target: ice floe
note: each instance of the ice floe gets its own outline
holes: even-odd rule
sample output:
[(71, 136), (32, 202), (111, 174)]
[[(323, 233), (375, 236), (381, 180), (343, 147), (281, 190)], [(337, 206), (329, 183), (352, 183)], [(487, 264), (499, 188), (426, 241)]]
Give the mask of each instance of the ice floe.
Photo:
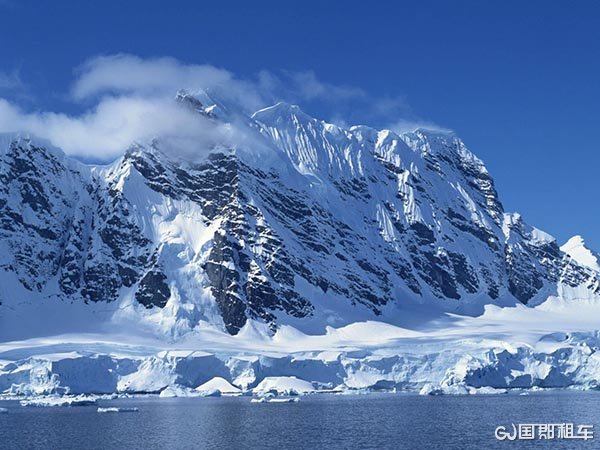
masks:
[(259, 398), (255, 398), (251, 399), (251, 403), (295, 403), (299, 402), (299, 398), (297, 397), (278, 397), (274, 398), (264, 397), (257, 397)]
[(20, 401), (21, 406), (30, 407), (60, 407), (83, 406), (89, 406), (97, 404), (97, 398), (89, 396), (79, 395), (81, 396), (67, 397), (69, 396), (61, 397), (60, 396), (46, 397), (32, 398)]
[(140, 410), (136, 407), (100, 407), (96, 409), (98, 413), (124, 413), (133, 412), (137, 412)]

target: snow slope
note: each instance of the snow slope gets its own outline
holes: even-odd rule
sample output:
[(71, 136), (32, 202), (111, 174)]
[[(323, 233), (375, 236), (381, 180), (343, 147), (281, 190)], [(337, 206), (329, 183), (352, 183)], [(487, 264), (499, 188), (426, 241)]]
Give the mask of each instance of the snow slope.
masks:
[(568, 255), (579, 264), (589, 268), (596, 272), (600, 272), (600, 265), (598, 259), (598, 255), (586, 247), (583, 238), (579, 234), (569, 239), (566, 243), (561, 246), (561, 250)]

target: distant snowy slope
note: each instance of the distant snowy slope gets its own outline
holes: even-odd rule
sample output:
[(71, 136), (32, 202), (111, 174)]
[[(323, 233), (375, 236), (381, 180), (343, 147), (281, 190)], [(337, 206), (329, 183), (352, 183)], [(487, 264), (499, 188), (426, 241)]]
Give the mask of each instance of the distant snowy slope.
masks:
[(566, 243), (561, 246), (561, 250), (568, 255), (575, 261), (581, 265), (589, 268), (597, 272), (600, 272), (600, 265), (598, 259), (598, 255), (586, 247), (585, 243), (582, 237), (577, 235), (569, 239)]

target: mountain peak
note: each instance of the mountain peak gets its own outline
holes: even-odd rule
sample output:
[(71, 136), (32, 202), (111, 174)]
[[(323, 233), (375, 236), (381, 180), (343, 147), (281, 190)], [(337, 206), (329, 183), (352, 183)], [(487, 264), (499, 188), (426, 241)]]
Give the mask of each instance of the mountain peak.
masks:
[(229, 115), (228, 110), (222, 103), (215, 99), (209, 93), (202, 89), (199, 89), (193, 93), (190, 92), (184, 89), (180, 89), (176, 94), (175, 99), (178, 103), (188, 108), (193, 111), (201, 114), (210, 118), (225, 118)]
[(297, 117), (310, 120), (317, 120), (307, 114), (297, 105), (281, 101), (273, 105), (261, 109), (252, 114), (252, 118), (260, 122), (273, 122), (284, 117), (296, 116)]
[(439, 128), (433, 128), (420, 126), (414, 129), (413, 133), (427, 136), (431, 138), (432, 137), (456, 138), (457, 137), (456, 133), (452, 130), (443, 129)]
[(582, 236), (576, 235), (572, 237), (564, 244), (560, 248), (565, 253), (578, 263), (589, 268), (596, 271), (600, 271), (599, 256), (587, 247)]
[(60, 149), (56, 148), (48, 141), (27, 132), (8, 132), (4, 133), (0, 133), (0, 154), (5, 153), (12, 145), (17, 144), (23, 145), (27, 147), (34, 146), (49, 149), (53, 152), (57, 152), (62, 155), (63, 153)]

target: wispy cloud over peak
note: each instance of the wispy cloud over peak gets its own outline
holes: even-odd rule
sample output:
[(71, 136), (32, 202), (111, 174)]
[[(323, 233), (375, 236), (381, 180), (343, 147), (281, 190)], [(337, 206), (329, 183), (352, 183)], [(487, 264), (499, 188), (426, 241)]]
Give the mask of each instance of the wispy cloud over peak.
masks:
[[(215, 128), (213, 124), (201, 120), (188, 109), (180, 107), (173, 99), (180, 88), (194, 93), (201, 89), (215, 98), (249, 115), (259, 109), (281, 101), (300, 104), (310, 113), (314, 107), (323, 118), (345, 125), (360, 122), (377, 126), (393, 123), (396, 130), (403, 124), (414, 123), (415, 127), (423, 124), (418, 121), (405, 119), (412, 115), (404, 97), (374, 96), (360, 88), (321, 81), (314, 71), (262, 71), (252, 77), (242, 78), (225, 69), (206, 64), (187, 64), (170, 57), (143, 58), (126, 53), (93, 57), (75, 69), (75, 77), (69, 94), (72, 101), (84, 107), (83, 112), (75, 115), (45, 111), (28, 111), (13, 102), (0, 98), (0, 132), (26, 131), (47, 139), (70, 154), (106, 160), (119, 156), (132, 142), (148, 140), (158, 137), (171, 137), (171, 141), (192, 144), (211, 141)], [(24, 87), (18, 72), (0, 74), (0, 89), (16, 91)], [(369, 123), (368, 119), (375, 119), (378, 123)]]

